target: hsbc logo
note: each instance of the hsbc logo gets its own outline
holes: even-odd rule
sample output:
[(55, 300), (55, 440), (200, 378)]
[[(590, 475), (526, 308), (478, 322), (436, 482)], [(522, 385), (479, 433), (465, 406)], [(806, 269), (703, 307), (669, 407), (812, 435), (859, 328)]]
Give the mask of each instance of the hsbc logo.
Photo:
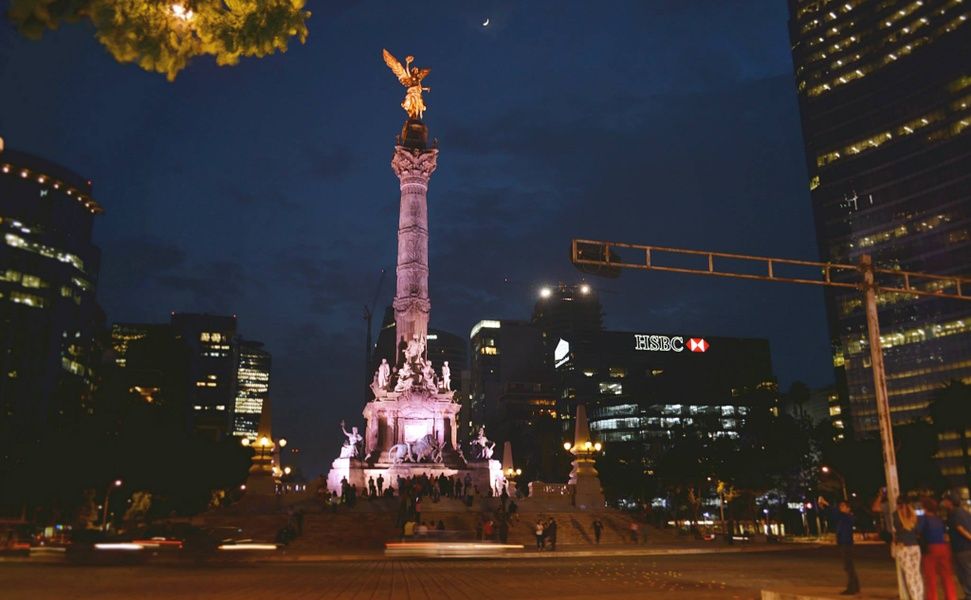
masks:
[(635, 342), (635, 350), (669, 352), (669, 351), (680, 352), (684, 351), (684, 341), (683, 337), (677, 336), (672, 337), (641, 334), (634, 334)]
[(692, 352), (697, 352), (702, 353), (706, 352), (710, 345), (705, 339), (701, 338), (690, 338), (687, 345), (688, 349)]
[(684, 338), (680, 336), (665, 336), (642, 334), (634, 334), (635, 345), (634, 349), (640, 351), (663, 352), (674, 352), (679, 353), (687, 349), (692, 352), (705, 353), (711, 345), (703, 338), (689, 338), (686, 343)]

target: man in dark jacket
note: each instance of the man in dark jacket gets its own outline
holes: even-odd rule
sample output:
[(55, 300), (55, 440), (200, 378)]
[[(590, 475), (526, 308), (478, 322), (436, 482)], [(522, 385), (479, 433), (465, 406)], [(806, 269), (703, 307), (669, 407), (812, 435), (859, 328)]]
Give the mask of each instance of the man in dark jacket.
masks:
[(549, 547), (551, 551), (555, 551), (557, 538), (557, 524), (555, 518), (551, 518), (548, 523), (544, 531), (546, 537), (549, 542)]
[(840, 501), (835, 511), (824, 497), (818, 497), (818, 504), (820, 508), (829, 508), (829, 517), (834, 527), (836, 534), (836, 542), (839, 549), (847, 576), (847, 585), (845, 590), (840, 595), (855, 595), (860, 593), (860, 586), (853, 559), (853, 532), (855, 519), (847, 501)]

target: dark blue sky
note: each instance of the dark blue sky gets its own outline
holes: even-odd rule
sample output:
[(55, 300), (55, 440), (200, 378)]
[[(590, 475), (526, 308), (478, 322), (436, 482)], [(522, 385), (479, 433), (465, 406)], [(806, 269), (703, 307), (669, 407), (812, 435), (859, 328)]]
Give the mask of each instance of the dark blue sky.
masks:
[[(0, 132), (9, 146), (53, 159), (94, 180), (96, 197), (106, 208), (95, 229), (104, 256), (99, 295), (111, 321), (165, 321), (171, 311), (236, 313), (244, 336), (264, 341), (274, 356), (273, 392), (276, 430), (300, 446), (311, 473), (321, 470), (338, 453), (338, 420), (361, 421), (362, 305), (371, 299), (381, 269), (395, 262), (398, 185), (389, 165), (394, 138), (403, 123), (402, 89), (381, 61), (381, 47), (430, 67), (427, 123), (442, 152), (430, 186), (432, 325), (464, 334), (481, 318), (527, 318), (541, 284), (580, 279), (568, 260), (568, 241), (575, 236), (814, 259), (816, 252), (783, 2), (710, 0), (591, 3), (557, 0), (549, 2), (311, 2), (310, 38), (287, 53), (225, 69), (197, 60), (170, 85), (163, 77), (114, 62), (84, 26), (48, 34), (41, 43), (22, 40), (5, 24), (0, 25)], [(771, 340), (775, 370), (784, 389), (796, 378), (817, 386), (832, 380), (821, 292), (815, 288), (631, 272), (616, 280), (598, 282), (609, 328), (707, 335), (766, 337)], [(394, 279), (388, 277), (378, 307), (391, 301)]]

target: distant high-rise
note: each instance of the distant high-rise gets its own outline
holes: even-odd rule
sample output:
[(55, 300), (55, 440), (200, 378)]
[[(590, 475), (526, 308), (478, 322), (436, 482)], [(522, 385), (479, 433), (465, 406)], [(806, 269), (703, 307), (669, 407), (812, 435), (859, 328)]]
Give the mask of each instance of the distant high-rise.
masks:
[(105, 318), (95, 299), (101, 253), (92, 241), (92, 226), (101, 208), (91, 196), (92, 183), (65, 168), (40, 158), (4, 148), (0, 139), (0, 230), (4, 237), (0, 249), (0, 436), (12, 443), (14, 433), (27, 435), (48, 424), (93, 411), (91, 398), (99, 375), (100, 337)]
[[(820, 256), (827, 261), (856, 264), (862, 254), (871, 254), (879, 267), (940, 274), (971, 276), (971, 3), (958, 0), (918, 0), (913, 2), (790, 0), (790, 32)], [(928, 404), (942, 385), (950, 379), (971, 380), (971, 306), (964, 302), (881, 293), (878, 297), (881, 334), (893, 422), (900, 423), (926, 417)], [(861, 294), (828, 289), (826, 296), (838, 383), (846, 389), (853, 428), (857, 434), (875, 432), (877, 423)], [(963, 473), (959, 454), (943, 467), (946, 475), (957, 476)]]
[(112, 375), (114, 385), (121, 385), (130, 397), (138, 397), (146, 403), (163, 405), (169, 412), (188, 418), (187, 410), (189, 347), (181, 338), (177, 337), (170, 324), (116, 323), (111, 326), (111, 343), (113, 351), (114, 365)]
[(237, 332), (236, 316), (221, 316), (201, 314), (177, 313), (172, 315), (171, 324), (176, 336), (181, 337), (190, 349), (187, 401), (192, 429), (218, 439), (232, 432), (232, 415), (236, 400), (237, 357), (234, 342)]
[(561, 283), (556, 286), (541, 288), (540, 296), (535, 305), (532, 320), (545, 334), (547, 338), (568, 336), (572, 338), (603, 331), (603, 311), (596, 291), (587, 284), (565, 284)]
[(237, 340), (238, 361), (233, 422), (233, 435), (239, 437), (256, 438), (260, 425), (260, 417), (263, 407), (269, 396), (271, 368), (271, 355), (263, 347), (263, 343), (245, 340)]
[(545, 357), (545, 348), (541, 330), (534, 324), (524, 321), (502, 320), (482, 320), (473, 327), (470, 334), (471, 349), (470, 406), (463, 428), (471, 423), (472, 429), (485, 425), (489, 436), (501, 443), (510, 440), (517, 455), (527, 462), (524, 466), (529, 476), (542, 479), (556, 476), (552, 453), (560, 444), (556, 407), (557, 395), (553, 383), (552, 369)]

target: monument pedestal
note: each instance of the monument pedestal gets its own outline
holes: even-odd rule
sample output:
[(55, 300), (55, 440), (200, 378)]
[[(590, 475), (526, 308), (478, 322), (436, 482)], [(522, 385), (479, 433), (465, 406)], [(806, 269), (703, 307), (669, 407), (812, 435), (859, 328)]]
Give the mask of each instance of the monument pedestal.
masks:
[(335, 459), (332, 463), (332, 466), (327, 478), (327, 486), (328, 490), (340, 494), (342, 490), (341, 487), (342, 480), (346, 479), (349, 485), (356, 485), (359, 494), (367, 489), (367, 480), (364, 474), (364, 470), (365, 464), (360, 459), (347, 457)]
[(573, 469), (570, 476), (570, 483), (573, 493), (573, 502), (575, 507), (581, 510), (596, 510), (603, 509), (605, 505), (605, 498), (603, 494), (600, 481), (592, 458), (580, 457), (573, 461)]

